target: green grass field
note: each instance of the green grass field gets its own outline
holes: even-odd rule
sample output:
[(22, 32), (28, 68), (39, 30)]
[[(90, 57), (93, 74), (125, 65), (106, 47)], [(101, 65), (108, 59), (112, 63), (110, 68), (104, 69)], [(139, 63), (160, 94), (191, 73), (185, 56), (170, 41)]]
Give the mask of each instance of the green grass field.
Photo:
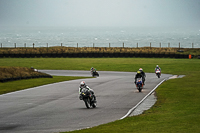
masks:
[(46, 69), (67, 70), (87, 70), (89, 71), (92, 66), (96, 68), (98, 69), (96, 70), (117, 71), (129, 71), (133, 72), (137, 71), (141, 66), (145, 72), (154, 72), (154, 69), (157, 64), (162, 68), (162, 73), (179, 74), (189, 74), (191, 70), (192, 71), (198, 71), (199, 69), (198, 65), (199, 65), (200, 60), (196, 59), (180, 59), (160, 58), (1, 58), (0, 61), (0, 66), (14, 66), (29, 67), (33, 67), (37, 69)]
[[(165, 73), (181, 75), (186, 75), (185, 77), (176, 79), (172, 79), (165, 82), (156, 90), (156, 94), (158, 99), (155, 105), (150, 109), (146, 111), (142, 114), (138, 116), (130, 117), (120, 120), (88, 129), (80, 130), (71, 132), (87, 132), (108, 133), (125, 132), (149, 133), (162, 132), (166, 133), (171, 132), (176, 133), (174, 132), (186, 133), (190, 132), (199, 133), (200, 129), (199, 122), (200, 124), (200, 84), (199, 80), (200, 70), (200, 59), (186, 59), (146, 58), (29, 58), (20, 59), (14, 58), (2, 58), (0, 61), (0, 66), (10, 66), (33, 67), (37, 69), (45, 69), (78, 70), (89, 70), (92, 66), (98, 69), (96, 70), (113, 71), (129, 71), (133, 72), (138, 70), (141, 66), (145, 72), (149, 72), (153, 73), (154, 69), (157, 64), (162, 68), (162, 73)], [(19, 82), (23, 83), (23, 81), (15, 81), (9, 83)], [(36, 82), (40, 82), (39, 78)], [(1, 85), (5, 83), (0, 83)]]

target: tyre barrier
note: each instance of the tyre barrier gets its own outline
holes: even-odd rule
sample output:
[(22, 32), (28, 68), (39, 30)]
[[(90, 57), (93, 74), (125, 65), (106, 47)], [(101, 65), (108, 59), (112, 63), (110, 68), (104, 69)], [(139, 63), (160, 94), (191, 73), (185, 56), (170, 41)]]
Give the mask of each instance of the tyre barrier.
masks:
[[(103, 58), (101, 57), (110, 58), (144, 58), (189, 58), (189, 55), (181, 54), (166, 54), (160, 53), (162, 54), (146, 53), (122, 53), (118, 52), (112, 53), (102, 52), (104, 53), (97, 53), (92, 52), (88, 53), (54, 53), (36, 54), (7, 54), (9, 53), (0, 54), (0, 58)], [(195, 57), (193, 56), (195, 55), (191, 55), (191, 58)], [(197, 57), (200, 58), (200, 56)]]

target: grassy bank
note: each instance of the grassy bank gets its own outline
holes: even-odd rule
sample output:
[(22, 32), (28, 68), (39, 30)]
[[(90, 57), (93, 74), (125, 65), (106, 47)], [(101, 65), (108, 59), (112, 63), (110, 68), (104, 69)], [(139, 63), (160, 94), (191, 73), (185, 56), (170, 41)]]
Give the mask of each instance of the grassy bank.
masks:
[(21, 67), (4, 67), (0, 66), (0, 82), (5, 82), (10, 81), (23, 79), (34, 78), (42, 78), (40, 77), (46, 78), (44, 77), (48, 78), (52, 78), (52, 76), (51, 75), (39, 72), (33, 68)]
[[(154, 72), (155, 65), (159, 65), (162, 69), (162, 73), (166, 73), (182, 75), (187, 75), (183, 78), (177, 79), (172, 79), (165, 82), (155, 91), (158, 97), (158, 101), (156, 103), (151, 109), (146, 111), (142, 114), (138, 116), (130, 117), (120, 120), (106, 124), (101, 125), (90, 129), (86, 129), (72, 132), (95, 132), (99, 133), (106, 132), (104, 133), (129, 132), (145, 133), (148, 132), (175, 132), (185, 133), (192, 132), (199, 133), (200, 131), (199, 122), (200, 124), (200, 116), (199, 112), (200, 108), (200, 84), (199, 80), (200, 70), (200, 59), (168, 59), (146, 58), (80, 58), (36, 58), (26, 59), (6, 58), (2, 58), (0, 61), (2, 66), (11, 66), (32, 67), (39, 69), (59, 69), (63, 70), (67, 69), (72, 70), (89, 70), (91, 66), (95, 67), (97, 70), (118, 71), (137, 71), (141, 66), (145, 72)], [(22, 85), (25, 82), (21, 82)]]
[(57, 46), (59, 47), (52, 47), (44, 48), (46, 47), (38, 48), (0, 48), (0, 54), (46, 54), (50, 53), (54, 54), (65, 53), (138, 53), (157, 54), (185, 54), (190, 55), (188, 54), (194, 55), (194, 58), (197, 58), (198, 55), (200, 55), (200, 48), (174, 48), (166, 47), (162, 48), (152, 47), (141, 47), (137, 48), (119, 47), (82, 47), (78, 48), (74, 47), (61, 47)]

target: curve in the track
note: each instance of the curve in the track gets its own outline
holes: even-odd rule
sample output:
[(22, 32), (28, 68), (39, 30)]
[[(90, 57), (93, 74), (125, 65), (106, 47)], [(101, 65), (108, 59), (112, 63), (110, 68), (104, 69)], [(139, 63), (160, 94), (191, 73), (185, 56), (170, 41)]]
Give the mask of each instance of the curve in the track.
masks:
[[(67, 131), (80, 129), (84, 128), (91, 127), (110, 122), (118, 120), (122, 117), (133, 107), (147, 94), (161, 81), (165, 78), (172, 76), (168, 74), (162, 74), (162, 76), (159, 80), (153, 73), (147, 73), (146, 84), (142, 92), (140, 94), (134, 85), (133, 80), (136, 73), (128, 72), (119, 72), (99, 71), (100, 77), (95, 78), (83, 79), (68, 81), (46, 85), (32, 88), (25, 90), (2, 95), (0, 95), (0, 132), (11, 133), (11, 132), (20, 133), (29, 133), (42, 132), (46, 133)], [(87, 85), (93, 89), (96, 95), (97, 99), (97, 108), (91, 109), (86, 109), (83, 101), (79, 100), (78, 95), (78, 90), (79, 84), (82, 80), (86, 81)], [(91, 76), (89, 71), (81, 71), (59, 70), (39, 70), (42, 72), (48, 73), (52, 75), (73, 76)]]

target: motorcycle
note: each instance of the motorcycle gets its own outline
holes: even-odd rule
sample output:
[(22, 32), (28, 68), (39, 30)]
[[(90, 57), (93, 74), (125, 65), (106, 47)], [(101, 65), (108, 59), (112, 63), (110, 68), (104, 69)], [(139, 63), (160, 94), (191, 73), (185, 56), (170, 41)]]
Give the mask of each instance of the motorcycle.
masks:
[(137, 78), (136, 82), (136, 86), (139, 92), (141, 92), (143, 88), (143, 84), (144, 86), (142, 79), (143, 78)]
[(94, 94), (92, 95), (90, 91), (88, 89), (84, 88), (81, 90), (80, 99), (84, 101), (86, 107), (89, 108), (93, 108), (91, 107), (95, 108), (97, 104), (95, 99), (96, 99), (95, 95)]
[(157, 68), (155, 72), (157, 77), (160, 78), (161, 75), (161, 71), (158, 69)]
[(91, 74), (93, 77), (98, 76), (99, 76), (99, 75), (98, 71), (91, 71)]

